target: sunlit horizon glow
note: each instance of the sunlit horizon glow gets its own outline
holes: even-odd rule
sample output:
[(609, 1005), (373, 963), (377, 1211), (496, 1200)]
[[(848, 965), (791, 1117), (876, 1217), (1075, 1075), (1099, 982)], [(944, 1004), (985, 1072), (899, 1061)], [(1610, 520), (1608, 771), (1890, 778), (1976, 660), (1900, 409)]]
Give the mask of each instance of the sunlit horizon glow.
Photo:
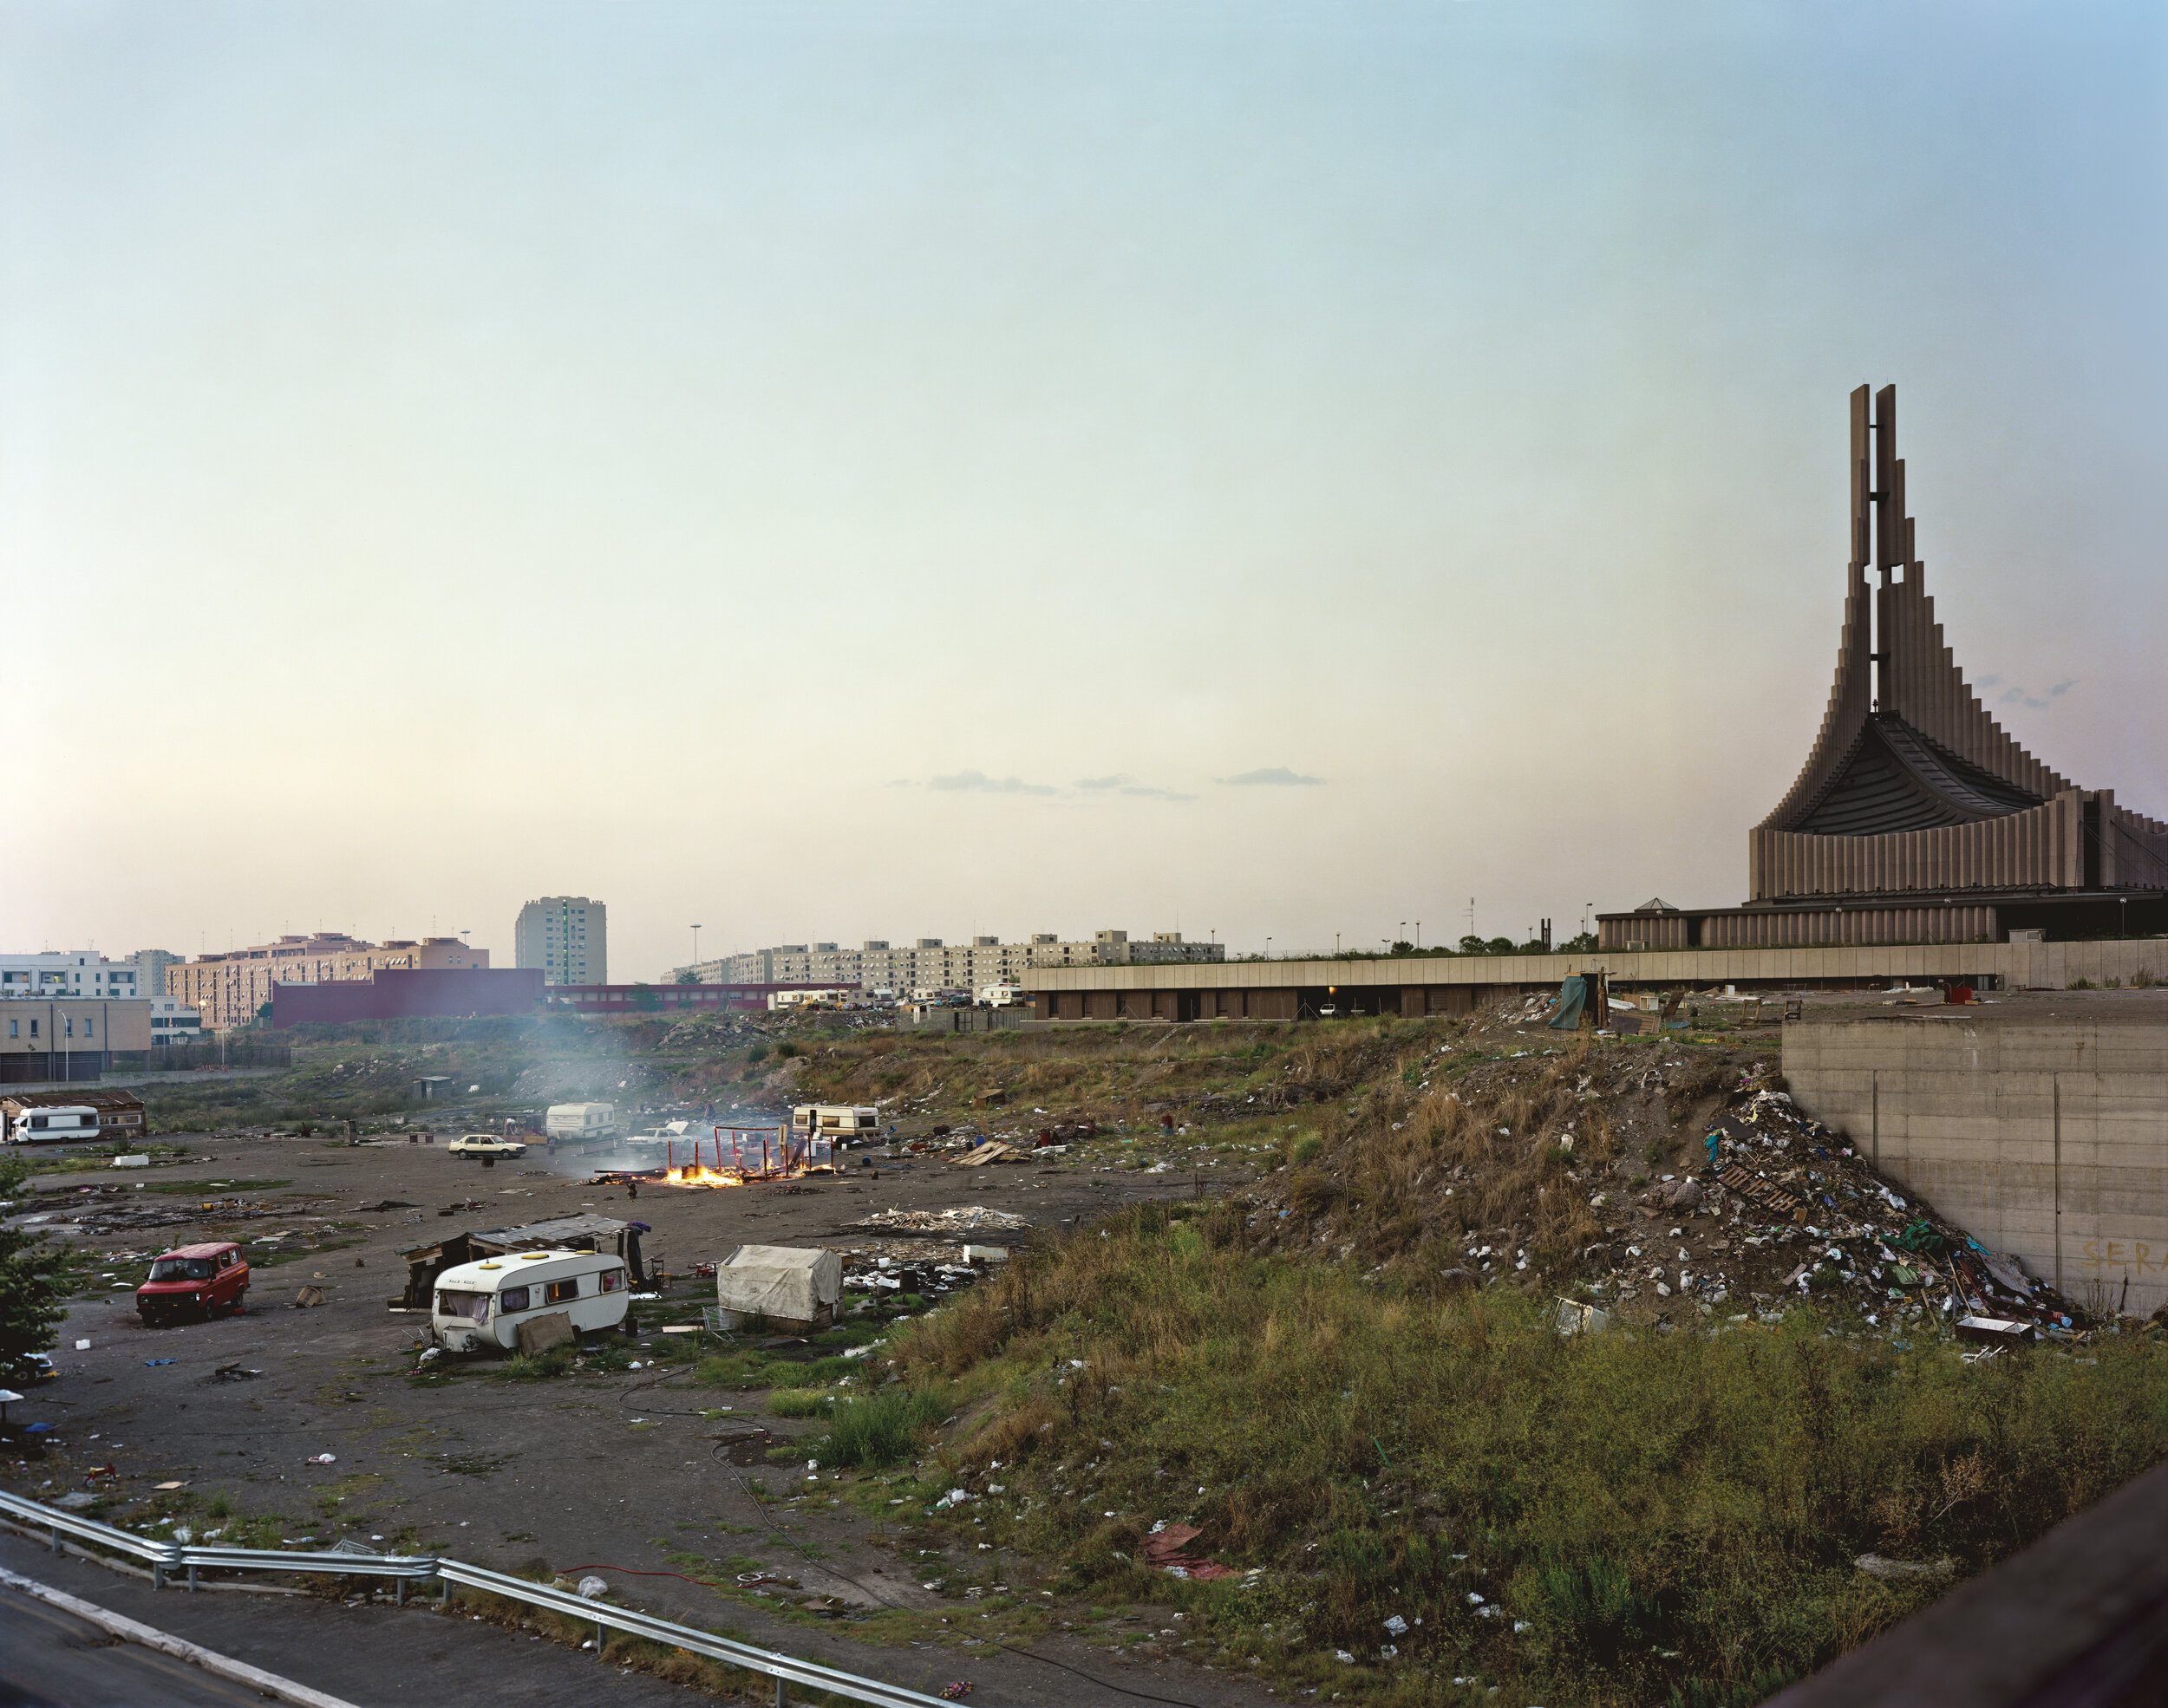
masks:
[(2158, 711), (2168, 257), (2168, 20), (2150, 6), (1042, 5), (154, 7), (26, 3), (0, 11), (0, 556), (12, 619), (4, 705), (14, 812), (0, 948), (204, 950), (323, 927), (382, 940), (466, 929), (504, 966), (522, 902), (570, 892), (608, 903), (612, 979), (656, 978), (691, 957), (780, 942), (1168, 929), (1275, 953), (1460, 935), (1574, 930), (1584, 909), (1743, 900), (1747, 837), (1803, 762), (1828, 691), (1845, 561), (1846, 394), (1894, 381), (1912, 513), (1949, 643), (2006, 727), (2051, 766), (2168, 818)]

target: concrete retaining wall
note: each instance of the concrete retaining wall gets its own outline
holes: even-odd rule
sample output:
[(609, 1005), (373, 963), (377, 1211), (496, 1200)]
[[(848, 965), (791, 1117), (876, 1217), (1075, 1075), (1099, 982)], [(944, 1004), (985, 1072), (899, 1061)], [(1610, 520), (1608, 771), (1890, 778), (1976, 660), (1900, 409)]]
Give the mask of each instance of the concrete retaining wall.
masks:
[(1919, 1193), (1992, 1251), (2016, 1253), (2028, 1268), (2080, 1304), (2101, 1302), (2145, 1314), (2168, 1302), (2168, 1020), (2000, 1022), (1952, 1017), (1897, 1017), (1791, 1024), (1785, 1030), (1783, 1067), (1793, 1097), (1805, 1110), (1845, 1134), (1889, 1176)]
[(1356, 961), (1289, 959), (1029, 969), (1020, 976), (1024, 988), (1032, 993), (1190, 992), (1342, 988), (1407, 989), (1462, 987), (1554, 989), (1569, 974), (1604, 970), (1616, 984), (1739, 985), (1749, 988), (1862, 988), (1904, 979), (1920, 982), (1994, 978), (2002, 988), (2065, 989), (2081, 979), (2095, 985), (2168, 981), (2168, 938), (2148, 937), (2071, 942), (1909, 945), (1450, 956)]

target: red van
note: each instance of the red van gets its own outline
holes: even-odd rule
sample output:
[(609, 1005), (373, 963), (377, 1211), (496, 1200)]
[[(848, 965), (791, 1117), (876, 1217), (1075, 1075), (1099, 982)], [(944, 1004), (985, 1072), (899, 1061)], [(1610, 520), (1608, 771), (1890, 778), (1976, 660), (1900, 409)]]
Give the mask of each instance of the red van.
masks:
[(222, 1309), (242, 1314), (251, 1271), (237, 1244), (230, 1242), (193, 1244), (173, 1249), (153, 1260), (148, 1280), (135, 1290), (137, 1309), (146, 1326), (156, 1327), (193, 1314), (209, 1315)]

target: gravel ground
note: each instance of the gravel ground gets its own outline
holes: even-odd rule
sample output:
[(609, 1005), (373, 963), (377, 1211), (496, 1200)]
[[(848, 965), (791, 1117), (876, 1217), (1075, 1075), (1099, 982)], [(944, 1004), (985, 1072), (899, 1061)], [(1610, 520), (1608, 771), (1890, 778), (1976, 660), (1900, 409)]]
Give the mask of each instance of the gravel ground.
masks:
[[(847, 1605), (915, 1607), (965, 1631), (976, 1610), (922, 1588), (919, 1561), (872, 1542), (866, 1522), (850, 1507), (783, 1509), (804, 1469), (732, 1467), (723, 1441), (732, 1424), (697, 1415), (727, 1404), (782, 1437), (820, 1426), (765, 1418), (758, 1397), (632, 1372), (522, 1384), (467, 1378), (430, 1387), (409, 1380), (419, 1319), (387, 1309), (407, 1280), (402, 1252), (450, 1235), (589, 1209), (652, 1223), (645, 1250), (682, 1274), (744, 1242), (908, 1248), (846, 1226), (874, 1211), (983, 1205), (1025, 1216), (1036, 1235), (1134, 1196), (1189, 1196), (1189, 1177), (1095, 1169), (1074, 1161), (964, 1169), (938, 1160), (884, 1161), (796, 1189), (643, 1190), (636, 1203), (585, 1177), (602, 1158), (529, 1157), (486, 1170), (421, 1144), (330, 1144), (321, 1139), (177, 1138), (212, 1153), (153, 1173), (154, 1182), (231, 1180), (291, 1179), (291, 1186), (244, 1195), (274, 1213), (245, 1224), (314, 1233), (320, 1248), (255, 1272), (245, 1315), (152, 1331), (138, 1322), (127, 1291), (75, 1301), (56, 1356), (62, 1375), (15, 1409), (16, 1423), (52, 1423), (50, 1457), (5, 1467), (7, 1487), (49, 1501), (81, 1484), (86, 1469), (110, 1464), (122, 1501), (147, 1498), (160, 1481), (231, 1496), (241, 1513), (282, 1513), (289, 1536), (349, 1535), (383, 1548), (400, 1542), (513, 1572), (542, 1561), (560, 1573), (601, 1566), (622, 1601), (926, 1689), (969, 1678), (980, 1701), (1113, 1701), (1136, 1691), (1197, 1704), (1259, 1700), (1261, 1688), (1175, 1661), (1122, 1664), (1064, 1638), (1040, 1648), (1094, 1674), (1120, 1673), (1104, 1687), (1022, 1655), (852, 1640), (847, 1621), (811, 1627), (763, 1619), (755, 1607), (670, 1575), (667, 1551), (752, 1560)], [(95, 1250), (153, 1253), (230, 1225), (212, 1222), (79, 1238)], [(36, 1211), (62, 1220), (101, 1175), (42, 1177)], [(689, 1283), (645, 1310), (655, 1322), (693, 1318), (708, 1284)], [(323, 1289), (324, 1307), (292, 1307), (303, 1287)], [(132, 1285), (143, 1262), (113, 1259), (115, 1274)], [(230, 1363), (264, 1373), (237, 1382), (214, 1374)]]

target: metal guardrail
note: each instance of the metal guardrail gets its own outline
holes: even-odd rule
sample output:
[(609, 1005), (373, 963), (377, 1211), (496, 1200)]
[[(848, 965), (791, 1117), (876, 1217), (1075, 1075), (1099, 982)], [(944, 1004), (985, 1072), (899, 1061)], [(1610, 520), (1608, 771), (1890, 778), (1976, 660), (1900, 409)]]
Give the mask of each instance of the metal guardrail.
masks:
[(151, 1564), (155, 1577), (180, 1565), (180, 1544), (138, 1536), (97, 1521), (0, 1491), (0, 1511), (48, 1531), (53, 1552), (59, 1551), (59, 1537), (63, 1534), (128, 1555)]
[(67, 1511), (0, 1491), (0, 1514), (46, 1531), (56, 1553), (62, 1535), (149, 1562), (154, 1587), (163, 1587), (169, 1574), (186, 1570), (192, 1590), (199, 1570), (288, 1572), (393, 1578), (402, 1604), (409, 1582), (434, 1582), (447, 1602), (454, 1584), (552, 1611), (598, 1628), (597, 1657), (600, 1658), (604, 1632), (614, 1630), (774, 1679), (776, 1708), (786, 1708), (787, 1686), (793, 1684), (879, 1708), (942, 1708), (942, 1698), (695, 1629), (664, 1619), (583, 1598), (576, 1594), (445, 1557), (383, 1555), (325, 1551), (289, 1552), (204, 1546), (153, 1540)]

